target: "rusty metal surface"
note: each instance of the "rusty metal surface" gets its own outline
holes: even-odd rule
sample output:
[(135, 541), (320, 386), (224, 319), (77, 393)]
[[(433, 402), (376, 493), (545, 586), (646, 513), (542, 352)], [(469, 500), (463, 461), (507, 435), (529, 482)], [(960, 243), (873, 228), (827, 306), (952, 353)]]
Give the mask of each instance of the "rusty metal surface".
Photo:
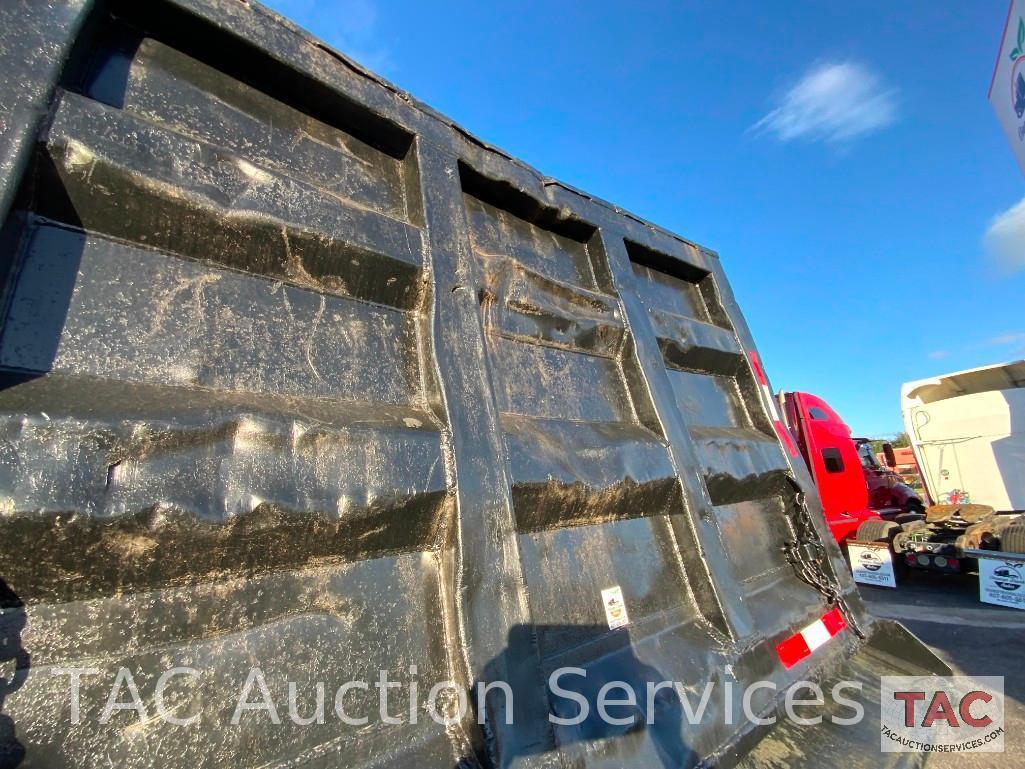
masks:
[[(552, 727), (543, 680), (555, 666), (571, 665), (631, 681), (792, 680), (855, 668), (869, 678), (882, 670), (854, 631), (809, 663), (785, 672), (775, 658), (774, 645), (839, 600), (854, 628), (878, 636), (829, 537), (807, 472), (787, 461), (746, 355), (754, 345), (716, 254), (534, 172), (252, 2), (165, 0), (153, 3), (21, 0), (0, 6), (0, 267), (3, 273), (0, 343), (0, 564), (5, 658), (17, 669), (0, 691), (0, 737), (11, 765), (47, 767), (438, 766), (652, 766), (741, 760), (752, 740), (736, 722), (687, 725), (674, 710), (653, 729), (613, 732), (594, 726)], [(432, 682), (508, 681), (516, 693), (516, 728), (507, 727), (500, 702), (479, 702), (463, 722), (446, 728), (427, 720), (386, 728), (228, 722), (246, 671), (256, 663), (282, 698), (284, 685), (376, 679), (380, 668)], [(107, 724), (70, 725), (58, 667), (78, 665), (101, 672), (83, 682), (82, 701), (99, 708), (115, 670), (127, 666), (147, 699), (161, 671), (177, 664), (203, 671), (174, 707), (203, 718), (193, 730), (120, 712)], [(599, 594), (619, 584), (633, 622), (628, 630), (608, 630)], [(764, 743), (749, 764), (772, 766), (781, 753)]]

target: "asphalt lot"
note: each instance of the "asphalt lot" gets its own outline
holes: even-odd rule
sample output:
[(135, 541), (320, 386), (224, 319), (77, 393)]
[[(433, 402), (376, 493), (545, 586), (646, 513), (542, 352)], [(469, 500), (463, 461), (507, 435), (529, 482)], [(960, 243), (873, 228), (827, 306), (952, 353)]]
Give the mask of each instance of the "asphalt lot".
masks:
[(927, 765), (933, 769), (1025, 769), (1025, 612), (979, 603), (977, 581), (974, 575), (942, 575), (913, 571), (897, 589), (862, 587), (861, 593), (875, 615), (901, 621), (959, 674), (972, 675), (1003, 675), (1005, 692), (1005, 754), (981, 753), (934, 756)]

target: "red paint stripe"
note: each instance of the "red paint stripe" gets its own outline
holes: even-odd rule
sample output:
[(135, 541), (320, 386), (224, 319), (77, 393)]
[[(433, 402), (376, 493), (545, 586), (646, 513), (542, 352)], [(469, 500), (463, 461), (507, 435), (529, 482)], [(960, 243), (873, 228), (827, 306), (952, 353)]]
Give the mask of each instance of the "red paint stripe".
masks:
[(749, 353), (749, 358), (757, 380), (759, 384), (768, 386), (767, 378), (758, 355), (754, 350)]
[(1008, 28), (1014, 4), (1014, 0), (1010, 0), (1004, 27), (999, 41), (996, 64), (995, 64), (988, 91), (987, 98), (991, 98), (992, 92), (1000, 62), (1000, 58), (1003, 52), (1003, 44), (1006, 38)]
[(790, 454), (795, 457), (799, 454), (798, 450), (788, 429), (783, 425), (781, 421), (777, 420), (773, 423), (779, 438), (786, 446)]

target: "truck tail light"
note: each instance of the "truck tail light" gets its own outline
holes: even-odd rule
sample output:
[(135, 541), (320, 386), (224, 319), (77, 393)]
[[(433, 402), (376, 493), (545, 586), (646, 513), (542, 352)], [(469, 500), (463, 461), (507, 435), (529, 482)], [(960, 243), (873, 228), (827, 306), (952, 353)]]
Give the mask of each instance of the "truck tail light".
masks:
[(789, 669), (810, 656), (814, 651), (822, 646), (846, 628), (846, 621), (839, 609), (834, 608), (796, 634), (777, 645), (776, 649), (780, 660), (785, 668)]

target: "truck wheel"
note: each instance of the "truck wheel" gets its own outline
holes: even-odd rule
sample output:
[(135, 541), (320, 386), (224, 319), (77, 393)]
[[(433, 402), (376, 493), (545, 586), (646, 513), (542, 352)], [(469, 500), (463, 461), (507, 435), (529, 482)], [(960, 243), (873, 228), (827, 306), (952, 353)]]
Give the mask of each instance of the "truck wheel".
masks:
[(1017, 520), (1003, 529), (1000, 538), (1000, 551), (1009, 552), (1025, 554), (1025, 520)]
[(869, 520), (861, 523), (858, 528), (855, 535), (856, 540), (868, 542), (885, 542), (890, 543), (895, 535), (901, 530), (901, 525), (892, 521), (880, 520)]

